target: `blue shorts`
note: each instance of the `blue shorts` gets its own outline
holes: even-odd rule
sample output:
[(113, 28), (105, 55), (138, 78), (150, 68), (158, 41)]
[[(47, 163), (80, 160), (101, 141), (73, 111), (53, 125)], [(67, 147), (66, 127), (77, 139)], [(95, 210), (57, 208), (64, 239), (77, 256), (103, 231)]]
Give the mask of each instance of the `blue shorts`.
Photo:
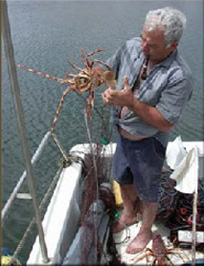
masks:
[(121, 185), (128, 185), (134, 183), (138, 196), (143, 200), (147, 202), (156, 203), (158, 200), (158, 191), (161, 178), (161, 172), (165, 157), (165, 149), (161, 143), (157, 139), (153, 137), (147, 138), (137, 141), (129, 140), (118, 134), (116, 151), (113, 158), (113, 173), (112, 171), (113, 179), (115, 180)]

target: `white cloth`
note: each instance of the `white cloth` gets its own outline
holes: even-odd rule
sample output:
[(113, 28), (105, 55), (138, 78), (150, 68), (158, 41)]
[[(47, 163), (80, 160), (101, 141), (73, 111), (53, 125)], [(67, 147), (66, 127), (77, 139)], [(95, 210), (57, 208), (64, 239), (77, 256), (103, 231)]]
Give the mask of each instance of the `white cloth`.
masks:
[(198, 151), (197, 147), (192, 148), (189, 152), (186, 151), (183, 146), (182, 141), (180, 137), (177, 137), (174, 142), (170, 143), (167, 147), (167, 151), (166, 156), (167, 164), (174, 170), (170, 177), (171, 178), (175, 180), (176, 180), (177, 184), (174, 188), (183, 193), (192, 193), (196, 191), (197, 191), (198, 181)]

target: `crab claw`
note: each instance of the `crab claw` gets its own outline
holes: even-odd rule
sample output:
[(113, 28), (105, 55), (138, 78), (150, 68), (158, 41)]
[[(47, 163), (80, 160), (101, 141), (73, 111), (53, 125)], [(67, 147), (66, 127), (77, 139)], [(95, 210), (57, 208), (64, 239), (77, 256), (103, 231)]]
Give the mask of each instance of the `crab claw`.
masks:
[(115, 72), (111, 71), (106, 71), (102, 73), (104, 74), (103, 75), (107, 85), (108, 85), (113, 88), (115, 88), (117, 85), (115, 78), (116, 74), (115, 76)]

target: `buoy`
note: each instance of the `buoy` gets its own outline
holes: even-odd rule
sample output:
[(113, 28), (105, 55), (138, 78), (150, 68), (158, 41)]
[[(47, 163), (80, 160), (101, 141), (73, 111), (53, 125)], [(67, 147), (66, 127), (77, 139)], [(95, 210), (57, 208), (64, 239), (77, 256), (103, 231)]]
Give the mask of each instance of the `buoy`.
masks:
[(3, 265), (18, 266), (22, 266), (22, 265), (18, 259), (16, 258), (13, 259), (11, 255), (3, 255), (1, 258), (1, 265), (5, 266)]
[(13, 266), (22, 266), (22, 264), (19, 259), (13, 257), (11, 252), (8, 252), (10, 251), (6, 248), (4, 246), (1, 250), (1, 264), (2, 266), (6, 265)]
[(113, 183), (113, 192), (115, 197), (116, 207), (121, 208), (123, 207), (123, 201), (121, 196), (121, 192), (119, 184), (114, 180)]

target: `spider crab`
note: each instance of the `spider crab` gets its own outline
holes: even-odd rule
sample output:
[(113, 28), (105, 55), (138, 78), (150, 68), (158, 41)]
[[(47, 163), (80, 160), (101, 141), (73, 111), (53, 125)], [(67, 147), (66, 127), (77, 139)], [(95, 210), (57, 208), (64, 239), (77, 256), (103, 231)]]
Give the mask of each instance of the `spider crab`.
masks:
[(151, 257), (152, 255), (153, 259), (152, 265), (168, 265), (167, 262), (167, 261), (172, 265), (174, 265), (170, 258), (166, 255), (173, 254), (177, 255), (183, 260), (184, 262), (184, 260), (180, 253), (172, 248), (167, 248), (164, 243), (160, 234), (156, 234), (158, 235), (154, 235), (152, 241), (152, 249), (148, 248), (141, 252), (145, 254), (142, 254), (133, 259), (132, 259), (135, 264), (145, 258), (146, 258), (147, 262), (149, 262), (148, 259), (150, 255)]
[[(58, 117), (66, 96), (70, 90), (73, 90), (80, 94), (84, 92), (90, 92), (87, 99), (85, 113), (90, 120), (92, 117), (91, 109), (92, 110), (94, 106), (94, 97), (95, 89), (103, 85), (107, 85), (113, 88), (116, 88), (115, 73), (111, 69), (109, 65), (102, 61), (96, 59), (90, 60), (89, 58), (95, 54), (104, 51), (103, 49), (98, 49), (89, 53), (85, 55), (82, 47), (81, 52), (83, 65), (86, 67), (82, 69), (71, 62), (68, 63), (75, 69), (79, 72), (76, 74), (72, 74), (67, 72), (64, 79), (53, 76), (24, 66), (16, 63), (16, 66), (25, 70), (39, 75), (57, 82), (70, 85), (65, 89), (61, 98), (51, 126), (51, 133), (53, 133)], [(105, 71), (102, 66), (109, 69)], [(95, 64), (99, 64), (96, 67)]]
[[(54, 118), (51, 129), (51, 132), (53, 132), (56, 123), (62, 106), (65, 98), (67, 94), (70, 90), (74, 90), (80, 94), (84, 92), (89, 92), (89, 95), (87, 99), (86, 108), (85, 112), (89, 119), (93, 117), (91, 111), (94, 106), (94, 97), (95, 89), (103, 85), (107, 85), (113, 88), (116, 88), (115, 73), (111, 69), (109, 65), (102, 61), (94, 59), (90, 62), (89, 57), (97, 53), (104, 51), (103, 49), (99, 49), (89, 53), (86, 55), (84, 54), (84, 50), (82, 47), (81, 51), (83, 63), (85, 67), (85, 69), (80, 68), (70, 62), (68, 63), (76, 70), (80, 72), (77, 74), (71, 74), (67, 73), (65, 77), (71, 77), (71, 79), (67, 79), (65, 83), (69, 83), (70, 85), (64, 92), (62, 96)], [(109, 70), (104, 72), (100, 66), (94, 66), (95, 63), (105, 66)]]

